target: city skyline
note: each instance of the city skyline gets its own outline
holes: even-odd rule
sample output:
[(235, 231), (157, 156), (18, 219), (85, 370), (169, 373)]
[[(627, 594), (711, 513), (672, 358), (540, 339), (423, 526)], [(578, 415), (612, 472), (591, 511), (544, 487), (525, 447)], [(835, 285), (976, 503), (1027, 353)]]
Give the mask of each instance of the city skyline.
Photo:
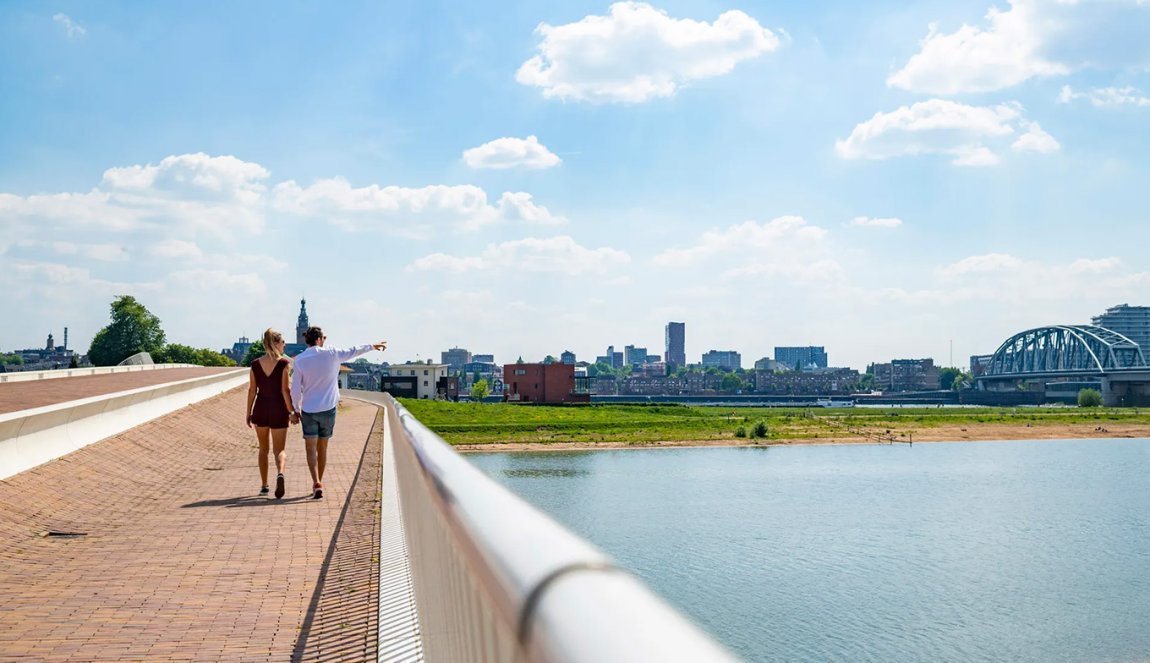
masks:
[(219, 349), (272, 325), (291, 337), (298, 299), (337, 345), (387, 339), (389, 350), (371, 361), (435, 356), (458, 344), (511, 360), (574, 351), (583, 358), (626, 343), (663, 353), (666, 321), (686, 321), (688, 360), (710, 350), (737, 350), (749, 363), (780, 346), (824, 345), (837, 367), (918, 356), (963, 366), (1020, 330), (1054, 324), (1085, 324), (1119, 302), (1140, 305), (1150, 277), (1143, 249), (1150, 237), (1142, 189), (1150, 171), (1149, 4), (1042, 0), (877, 3), (570, 2), (442, 3), (398, 8), (358, 1), (332, 9), (257, 1), (230, 6), (12, 1), (0, 6), (0, 123), (0, 224), (0, 350), (32, 348), (67, 325), (72, 347), (85, 351), (117, 294), (133, 295), (161, 319), (170, 342)]

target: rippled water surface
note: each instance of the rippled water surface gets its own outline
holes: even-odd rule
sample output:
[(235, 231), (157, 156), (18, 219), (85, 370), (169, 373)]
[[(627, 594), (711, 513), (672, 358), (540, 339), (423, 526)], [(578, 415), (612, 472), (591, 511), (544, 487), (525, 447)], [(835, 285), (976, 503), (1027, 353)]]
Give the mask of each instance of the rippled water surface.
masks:
[(1075, 440), (1061, 441), (865, 446), (835, 446), (488, 454), (468, 456), (482, 470), (609, 553), (748, 661), (1150, 661), (1150, 440)]

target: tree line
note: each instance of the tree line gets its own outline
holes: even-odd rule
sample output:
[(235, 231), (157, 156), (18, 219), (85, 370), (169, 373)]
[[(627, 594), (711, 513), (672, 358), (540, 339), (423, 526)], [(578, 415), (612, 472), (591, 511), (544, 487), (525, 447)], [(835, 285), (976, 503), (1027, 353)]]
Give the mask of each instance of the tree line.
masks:
[(155, 363), (182, 363), (206, 366), (236, 366), (235, 362), (222, 354), (207, 348), (197, 348), (187, 345), (168, 342), (160, 320), (134, 297), (125, 295), (116, 298), (111, 304), (111, 322), (97, 332), (92, 341), (88, 353), (88, 360), (95, 366), (116, 366), (125, 359), (141, 352), (147, 352)]

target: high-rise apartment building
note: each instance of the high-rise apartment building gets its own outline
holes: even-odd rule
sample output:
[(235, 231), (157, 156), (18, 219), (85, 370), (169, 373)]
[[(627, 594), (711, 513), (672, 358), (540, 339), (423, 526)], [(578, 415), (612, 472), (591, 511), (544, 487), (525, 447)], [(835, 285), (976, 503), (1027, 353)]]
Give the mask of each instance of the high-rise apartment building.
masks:
[(804, 370), (812, 367), (817, 368), (827, 368), (828, 364), (827, 354), (823, 346), (776, 346), (774, 349), (775, 361), (783, 367), (789, 370)]
[(627, 345), (624, 350), (624, 361), (625, 365), (634, 366), (640, 366), (646, 364), (648, 355), (647, 348)]
[(1121, 304), (1107, 309), (1105, 313), (1092, 317), (1092, 323), (1123, 335), (1136, 343), (1142, 348), (1143, 353), (1150, 360), (1150, 307), (1144, 306), (1130, 306), (1126, 304)]
[(664, 361), (668, 364), (672, 364), (678, 367), (685, 366), (686, 362), (685, 351), (685, 323), (679, 322), (668, 322), (665, 328), (665, 348)]

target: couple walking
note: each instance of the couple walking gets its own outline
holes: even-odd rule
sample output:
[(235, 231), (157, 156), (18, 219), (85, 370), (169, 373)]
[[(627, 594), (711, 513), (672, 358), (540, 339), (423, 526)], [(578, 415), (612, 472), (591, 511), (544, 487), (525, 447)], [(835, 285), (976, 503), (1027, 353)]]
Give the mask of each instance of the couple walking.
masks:
[(252, 362), (247, 401), (247, 426), (255, 428), (259, 445), (258, 460), (262, 483), (259, 495), (268, 495), (269, 450), (274, 452), (277, 473), (275, 498), (282, 498), (285, 492), (286, 438), (288, 425), (301, 424), (308, 464), (313, 482), (313, 499), (323, 498), (323, 476), (326, 464), (328, 443), (333, 433), (339, 396), (338, 379), (340, 364), (373, 350), (385, 351), (386, 341), (345, 349), (325, 348), (326, 337), (321, 328), (312, 326), (306, 330), (304, 338), (308, 347), (292, 361), (284, 355), (285, 340), (282, 334), (269, 328), (263, 335), (264, 355)]

